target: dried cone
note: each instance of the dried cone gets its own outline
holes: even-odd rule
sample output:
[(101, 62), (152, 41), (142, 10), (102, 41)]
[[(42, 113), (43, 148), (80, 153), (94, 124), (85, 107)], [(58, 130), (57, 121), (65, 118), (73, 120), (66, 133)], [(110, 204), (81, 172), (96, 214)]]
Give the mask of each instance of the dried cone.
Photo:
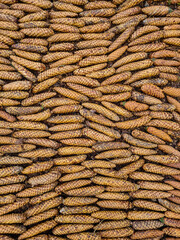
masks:
[(40, 233), (44, 232), (53, 228), (58, 224), (53, 220), (50, 221), (44, 222), (37, 225), (29, 229), (19, 236), (18, 240), (19, 238), (19, 240), (29, 238), (27, 237), (31, 237)]
[(162, 90), (157, 86), (152, 84), (144, 84), (141, 88), (142, 91), (146, 94), (159, 98), (163, 98), (165, 97)]
[(141, 238), (145, 239), (143, 238), (147, 239), (148, 237), (151, 238), (155, 239), (157, 237), (162, 237), (164, 234), (164, 232), (160, 230), (148, 230), (144, 231), (136, 231), (133, 235), (132, 233), (131, 239), (143, 239)]

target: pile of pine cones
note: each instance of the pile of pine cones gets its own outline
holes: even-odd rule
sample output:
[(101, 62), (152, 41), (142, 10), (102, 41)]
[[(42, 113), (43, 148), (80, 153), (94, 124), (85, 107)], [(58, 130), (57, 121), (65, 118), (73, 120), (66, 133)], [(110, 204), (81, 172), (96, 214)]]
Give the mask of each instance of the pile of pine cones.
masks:
[(180, 239), (180, 150), (180, 101), (179, 73), (180, 67), (180, 13), (179, 0), (162, 1), (122, 0), (0, 0), (0, 176), (0, 240), (120, 240), (171, 240)]

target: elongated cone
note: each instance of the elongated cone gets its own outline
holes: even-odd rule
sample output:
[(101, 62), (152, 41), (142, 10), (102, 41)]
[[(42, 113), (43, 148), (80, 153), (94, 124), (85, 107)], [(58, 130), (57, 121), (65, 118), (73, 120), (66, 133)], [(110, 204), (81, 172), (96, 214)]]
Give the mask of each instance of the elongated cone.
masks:
[(33, 90), (33, 93), (43, 92), (42, 91), (50, 87), (55, 84), (55, 83), (59, 81), (59, 78), (52, 78), (48, 79), (38, 84), (34, 87), (33, 88), (32, 92)]
[(160, 31), (157, 31), (147, 34), (136, 39), (129, 44), (129, 46), (131, 46), (139, 44), (143, 44), (155, 41), (160, 39), (163, 38), (163, 33), (160, 29)]
[(134, 91), (133, 93), (132, 91), (132, 96), (133, 100), (145, 103), (149, 105), (159, 104), (162, 103), (161, 100), (158, 99), (154, 97), (142, 94), (142, 93)]
[[(77, 206), (73, 207), (63, 206), (65, 207), (61, 208), (60, 213), (64, 215), (75, 214), (89, 214), (95, 212), (99, 210), (99, 207), (90, 205), (91, 206), (86, 205), (88, 206)], [(96, 199), (97, 200), (93, 202), (95, 202), (98, 200)]]
[(159, 203), (168, 209), (176, 213), (180, 213), (180, 206), (179, 205), (169, 201), (165, 199), (158, 199)]
[[(13, 49), (13, 51), (17, 56), (25, 58), (29, 60), (38, 61), (42, 60), (41, 59), (41, 55), (38, 53), (31, 52), (29, 51), (25, 51), (17, 49)], [(30, 40), (31, 39), (27, 39), (29, 40), (29, 43), (32, 39)], [(37, 42), (37, 39), (36, 40)]]
[(164, 181), (175, 188), (180, 189), (180, 185), (179, 181), (170, 180), (166, 180)]
[(139, 72), (133, 74), (131, 78), (125, 81), (125, 84), (133, 83), (134, 82), (141, 79), (146, 78), (153, 77), (159, 75), (159, 73), (160, 73), (158, 69), (154, 68), (148, 68), (146, 69), (141, 71), (137, 71)]
[(127, 215), (128, 214), (123, 211), (98, 211), (91, 214), (92, 217), (104, 220), (118, 220), (125, 219)]
[(141, 60), (147, 57), (147, 53), (141, 52), (139, 53), (131, 54), (124, 57), (117, 61), (113, 64), (113, 67), (119, 67), (131, 62), (135, 62), (136, 61)]
[(148, 209), (150, 210), (164, 212), (167, 210), (166, 208), (159, 204), (151, 201), (139, 199), (138, 200), (134, 200), (133, 202), (133, 206), (140, 208)]
[[(121, 9), (119, 9), (117, 15), (116, 13), (113, 17), (112, 16), (110, 20), (112, 21), (120, 18), (133, 15), (138, 14), (141, 10), (142, 9), (138, 6), (134, 6), (136, 7), (129, 8), (126, 10), (121, 11)], [(113, 4), (114, 3), (117, 5), (122, 3), (124, 1), (122, 0), (113, 0)]]
[(69, 223), (84, 224), (98, 223), (100, 220), (94, 218), (88, 215), (58, 215), (60, 216), (56, 216), (55, 221), (59, 223)]
[(93, 177), (92, 181), (96, 184), (115, 187), (121, 187), (121, 186), (123, 187), (124, 186), (128, 188), (129, 187), (134, 187), (135, 185), (129, 181), (115, 178), (110, 177), (106, 177), (96, 176), (94, 177)]
[(46, 110), (42, 112), (36, 114), (21, 116), (16, 117), (20, 120), (25, 121), (43, 121), (50, 117), (51, 115), (51, 113), (49, 109), (47, 110)]
[(92, 139), (93, 140), (99, 141), (103, 140), (103, 142), (104, 142), (108, 141), (106, 142), (112, 141), (114, 140), (114, 136), (113, 138), (109, 136), (105, 135), (107, 134), (101, 133), (90, 128), (87, 128), (87, 127), (83, 129), (83, 135), (87, 137)]
[(59, 143), (55, 142), (55, 141), (44, 138), (31, 138), (29, 139), (25, 139), (24, 142), (29, 143), (34, 143), (34, 144), (46, 147), (57, 148), (60, 146)]
[(1, 224), (0, 227), (0, 233), (5, 234), (21, 234), (26, 231), (26, 228), (24, 226), (20, 225), (10, 224), (12, 225), (5, 225)]
[(91, 98), (97, 98), (102, 96), (102, 94), (97, 88), (96, 90), (94, 89), (89, 88), (78, 84), (72, 83), (67, 83), (68, 86), (74, 90), (78, 92), (82, 93), (87, 96)]
[(147, 220), (143, 221), (134, 221), (133, 224), (133, 228), (136, 230), (141, 230), (161, 228), (164, 224), (161, 222), (157, 220)]
[(135, 138), (128, 134), (123, 134), (123, 137), (125, 141), (132, 145), (144, 148), (156, 148), (157, 146), (156, 144), (143, 141), (144, 140), (140, 140), (136, 138)]
[(171, 96), (175, 97), (179, 97), (180, 95), (180, 88), (170, 87), (166, 87), (163, 89), (164, 93), (165, 93)]
[(56, 95), (56, 93), (52, 92), (45, 92), (47, 93), (43, 93), (35, 95), (31, 97), (25, 99), (21, 102), (23, 106), (30, 106), (40, 102), (47, 99), (52, 97)]
[(135, 192), (133, 192), (130, 194), (133, 198), (148, 199), (166, 198), (170, 197), (171, 195), (171, 193), (167, 192), (152, 190), (139, 190)]
[(32, 197), (30, 200), (30, 204), (32, 205), (36, 205), (35, 204), (43, 202), (43, 201), (48, 200), (52, 198), (57, 197), (59, 194), (55, 192), (51, 191), (53, 192), (48, 192), (43, 194), (39, 196)]
[(67, 88), (58, 87), (53, 88), (60, 94), (64, 96), (72, 99), (78, 101), (88, 101), (88, 97), (87, 97), (83, 94), (81, 94), (75, 91), (66, 89)]
[(169, 153), (167, 154), (172, 154), (178, 157), (180, 157), (180, 152), (171, 146), (167, 145), (158, 145), (158, 148), (164, 152)]
[(124, 101), (130, 98), (131, 96), (131, 92), (123, 92), (125, 93), (112, 94), (106, 95), (101, 96), (103, 97), (97, 98), (96, 97), (96, 101), (100, 101), (100, 102), (104, 101), (113, 102), (119, 102)]
[(54, 182), (59, 179), (61, 175), (59, 171), (57, 170), (53, 170), (43, 175), (37, 176), (36, 176), (29, 178), (28, 183), (32, 185), (33, 186), (41, 184), (49, 184)]
[(108, 161), (100, 160), (91, 160), (87, 161), (81, 162), (83, 163), (81, 164), (87, 168), (113, 168), (117, 165), (114, 163), (112, 163)]
[(83, 232), (85, 233), (80, 233), (68, 235), (66, 236), (70, 239), (75, 240), (79, 239), (77, 240), (101, 240), (101, 238), (99, 234), (87, 232)]
[(175, 99), (169, 96), (167, 96), (167, 98), (168, 102), (172, 104), (176, 107), (176, 111), (180, 113), (180, 106), (179, 102)]
[(16, 174), (21, 173), (21, 171), (24, 169), (20, 166), (13, 166), (11, 167), (1, 168), (0, 171), (0, 177), (4, 177), (9, 176)]
[(128, 187), (124, 185), (125, 186), (115, 187), (107, 186), (106, 189), (109, 193), (114, 192), (130, 192), (135, 191), (140, 188), (139, 187), (137, 184), (133, 184), (135, 185), (128, 186)]
[(132, 131), (132, 136), (146, 141), (158, 144), (164, 144), (165, 142), (159, 138), (154, 136), (150, 134), (148, 134), (142, 131), (138, 130), (137, 131), (136, 129)]
[(83, 138), (71, 138), (69, 139), (65, 139), (61, 140), (61, 143), (68, 145), (72, 145), (81, 146), (88, 147), (93, 145), (97, 142), (94, 140)]
[(114, 41), (113, 42), (110, 46), (109, 48), (109, 52), (111, 52), (120, 47), (130, 36), (134, 31), (135, 29), (135, 27), (130, 27), (128, 28)]
[(51, 148), (38, 148), (40, 149), (35, 149), (37, 150), (21, 153), (18, 155), (21, 157), (27, 157), (31, 158), (46, 157), (51, 157), (56, 155), (57, 153), (58, 152)]
[(146, 94), (159, 98), (163, 98), (165, 97), (162, 90), (157, 86), (152, 84), (144, 84), (141, 88), (142, 91)]
[(176, 212), (172, 211), (166, 211), (165, 213), (165, 217), (171, 218), (174, 219), (180, 219), (180, 214)]
[(149, 18), (145, 19), (143, 23), (146, 25), (152, 25), (161, 26), (168, 25), (177, 24), (179, 23), (179, 19), (175, 17), (168, 17), (170, 18), (166, 17), (157, 18), (159, 17), (155, 18)]
[(147, 131), (152, 134), (164, 140), (165, 141), (172, 142), (173, 141), (169, 135), (165, 132), (157, 128), (153, 127), (147, 127)]
[(17, 183), (24, 182), (26, 180), (26, 176), (22, 175), (13, 175), (15, 176), (10, 176), (2, 178), (0, 178), (0, 185), (4, 185)]
[(148, 189), (157, 190), (164, 191), (173, 190), (174, 188), (168, 184), (162, 183), (153, 182), (147, 181), (138, 181), (138, 185), (139, 185), (141, 189)]
[(22, 214), (15, 213), (11, 213), (11, 214), (4, 215), (0, 217), (0, 220), (1, 224), (8, 224), (19, 223), (23, 223), (26, 219), (26, 217)]
[(127, 228), (122, 228), (118, 229), (110, 230), (101, 231), (100, 233), (101, 237), (124, 237), (132, 235), (134, 231), (131, 227)]
[(31, 237), (38, 234), (51, 229), (55, 227), (58, 224), (53, 220), (49, 221), (47, 221), (39, 224), (29, 229), (19, 236), (18, 240), (19, 238), (19, 240), (24, 239), (28, 237)]
[(180, 174), (180, 170), (173, 168), (160, 165), (148, 163), (146, 163), (145, 165), (144, 163), (143, 169), (146, 171), (155, 173), (165, 175), (173, 175)]
[(128, 102), (124, 102), (124, 106), (127, 110), (135, 112), (133, 111), (144, 111), (148, 109), (150, 107), (146, 104), (141, 103), (134, 101), (126, 101)]
[(36, 224), (42, 221), (53, 217), (57, 215), (58, 214), (58, 210), (56, 209), (51, 209), (49, 210), (44, 212), (31, 217), (27, 219), (24, 223), (25, 226), (29, 225)]
[(112, 193), (107, 192), (103, 192), (103, 193), (98, 194), (95, 196), (101, 199), (106, 199), (121, 200), (125, 200), (129, 199), (129, 196), (127, 194), (123, 193), (114, 193), (110, 192)]
[(77, 155), (68, 157), (55, 158), (54, 160), (54, 164), (57, 165), (68, 165), (75, 164), (83, 162), (86, 158), (88, 156), (84, 155), (80, 155), (76, 156)]
[(151, 106), (150, 107), (151, 110), (156, 111), (170, 111), (170, 112), (174, 110), (175, 110), (175, 106), (171, 104), (163, 103), (162, 104), (158, 104)]
[[(130, 173), (129, 177), (130, 175), (130, 178), (137, 180), (143, 180), (158, 181), (162, 181), (164, 177), (163, 176), (151, 173), (136, 171), (132, 173)], [(155, 156), (154, 154), (153, 156)]]
[(168, 80), (164, 79), (156, 78), (158, 79), (147, 79), (141, 80), (131, 84), (131, 86), (136, 87), (140, 87), (144, 84), (151, 83), (158, 86), (163, 86), (167, 84), (168, 82)]
[(74, 233), (85, 231), (94, 227), (93, 226), (92, 224), (61, 224), (63, 225), (58, 225), (57, 227), (52, 230), (53, 234), (58, 235), (62, 235)]
[(59, 206), (62, 202), (62, 198), (60, 197), (55, 197), (57, 198), (53, 198), (49, 200), (43, 202), (39, 204), (37, 204), (27, 210), (26, 211), (25, 213), (28, 218), (31, 216), (41, 213), (52, 208)]
[(31, 114), (36, 113), (40, 111), (41, 111), (42, 108), (40, 107), (7, 107), (6, 110), (7, 112), (13, 115), (20, 115)]
[(119, 139), (121, 136), (119, 132), (111, 128), (95, 123), (86, 121), (86, 125), (93, 128), (98, 131), (103, 133), (104, 134), (113, 138)]
[(30, 199), (25, 198), (20, 201), (14, 202), (9, 204), (3, 205), (5, 206), (0, 207), (0, 216), (8, 213), (18, 209), (21, 208), (27, 204), (28, 204), (29, 200)]
[(118, 169), (118, 174), (129, 174), (137, 170), (143, 166), (144, 162), (144, 160), (142, 159), (137, 161), (136, 161), (127, 165), (124, 167), (122, 167), (119, 171)]
[(173, 11), (172, 9), (167, 6), (160, 6), (156, 5), (158, 6), (154, 5), (156, 6), (151, 6), (143, 8), (142, 10), (145, 14), (149, 15), (158, 16), (162, 16), (167, 14)]
[(112, 103), (106, 102), (107, 101), (102, 101), (102, 104), (109, 109), (116, 113), (125, 117), (132, 117), (132, 113), (131, 113), (123, 108)]
[(108, 61), (114, 61), (121, 57), (125, 51), (126, 51), (128, 47), (127, 46), (123, 46), (119, 48), (112, 52), (108, 55)]
[(124, 201), (112, 200), (100, 200), (102, 201), (98, 201), (96, 204), (101, 207), (103, 208), (114, 209), (130, 209), (132, 208), (132, 204), (128, 201)]
[(0, 197), (0, 205), (2, 205), (7, 204), (5, 205), (15, 202), (16, 198), (16, 196), (11, 194), (7, 195), (4, 195)]
[(136, 231), (136, 232), (132, 234), (131, 239), (147, 239), (148, 237), (151, 238), (151, 236), (154, 240), (156, 237), (163, 237), (164, 233), (163, 231), (159, 230), (147, 230), (145, 231)]
[(103, 168), (94, 168), (93, 171), (99, 174), (110, 177), (119, 178), (126, 178), (126, 175), (122, 173), (119, 173), (119, 172), (115, 170), (109, 169), (105, 168), (107, 169)]
[(120, 73), (126, 71), (134, 71), (147, 68), (153, 65), (153, 62), (151, 60), (147, 59), (148, 60), (139, 61), (126, 64), (120, 67), (116, 70), (116, 73)]
[(58, 150), (58, 154), (61, 155), (71, 155), (78, 154), (76, 155), (83, 154), (87, 154), (92, 152), (94, 151), (90, 148), (86, 147), (78, 147), (74, 146), (76, 147), (67, 147), (59, 148)]
[(90, 170), (84, 169), (86, 170), (83, 170), (79, 172), (71, 173), (67, 174), (60, 178), (60, 181), (64, 182), (66, 181), (70, 181), (75, 179), (86, 178), (92, 177), (94, 176), (94, 172)]
[(97, 80), (88, 78), (83, 76), (69, 76), (64, 78), (60, 81), (63, 82), (67, 83), (67, 82), (80, 84), (88, 86), (96, 87), (100, 86), (100, 84)]
[(169, 226), (174, 227), (178, 227), (179, 229), (180, 224), (180, 220), (167, 218), (164, 218), (164, 223)]
[(180, 162), (179, 161), (179, 157), (178, 156), (170, 155), (148, 155), (150, 156), (145, 156), (143, 157), (149, 161), (155, 162), (163, 164), (176, 163)]
[(116, 114), (104, 107), (100, 105), (91, 103), (83, 103), (83, 106), (88, 108), (96, 110), (98, 112), (108, 118), (114, 121), (118, 121), (119, 119), (120, 118), (116, 115), (118, 114)]
[(67, 195), (74, 196), (93, 196), (97, 194), (102, 193), (104, 191), (104, 187), (102, 186), (90, 186), (88, 187), (89, 186), (85, 187), (79, 188), (69, 190), (65, 192)]
[(41, 162), (33, 163), (32, 165), (28, 166), (27, 167), (23, 169), (22, 173), (25, 174), (31, 174), (36, 173), (41, 171), (45, 171), (49, 169), (53, 166), (53, 162), (51, 161), (44, 161), (46, 162)]
[(160, 29), (156, 26), (144, 26), (139, 28), (132, 34), (131, 39), (132, 40), (133, 40), (137, 38), (138, 38), (143, 35), (151, 32), (157, 31)]
[(120, 11), (123, 11), (130, 8), (135, 6), (142, 2), (142, 0), (136, 0), (132, 2), (131, 0), (127, 0), (124, 2), (123, 3), (120, 8)]
[(100, 152), (98, 151), (102, 152), (100, 151), (115, 149), (128, 148), (129, 146), (128, 144), (120, 142), (112, 142), (114, 143), (110, 142), (105, 142), (107, 143), (98, 143), (92, 147), (94, 150)]
[(83, 170), (86, 168), (84, 166), (72, 165), (68, 166), (59, 166), (57, 169), (63, 173), (75, 173)]
[(152, 120), (147, 123), (148, 126), (152, 126), (164, 128), (176, 131), (179, 131), (180, 130), (180, 126), (179, 123), (174, 122), (169, 120), (161, 120), (157, 119), (159, 120)]
[(110, 77), (105, 80), (101, 83), (101, 86), (109, 85), (115, 83), (120, 82), (124, 80), (126, 80), (131, 77), (132, 73), (131, 75), (131, 72), (125, 72), (123, 73), (117, 74)]
[(175, 203), (179, 204), (180, 202), (180, 198), (175, 196), (173, 197), (168, 198), (168, 200), (169, 200)]
[(151, 117), (149, 116), (145, 116), (138, 118), (139, 119), (124, 121), (125, 122), (120, 122), (116, 123), (116, 126), (119, 128), (126, 129), (130, 129), (142, 126), (147, 124), (151, 119)]
[(57, 182), (53, 183), (52, 183), (48, 185), (42, 185), (37, 187), (27, 188), (22, 191), (18, 193), (17, 192), (17, 197), (33, 197), (39, 195), (40, 195), (47, 192), (52, 190), (53, 189), (54, 189), (57, 184)]
[(9, 236), (5, 235), (0, 235), (1, 239), (4, 240), (15, 240)]
[(130, 221), (128, 220), (117, 220), (113, 221), (109, 221), (101, 222), (96, 226), (95, 225), (95, 230), (109, 230), (113, 229), (126, 227), (130, 226)]
[(113, 150), (105, 151), (96, 155), (95, 158), (96, 159), (102, 159), (109, 158), (124, 157), (129, 157), (131, 156), (131, 152), (129, 150), (119, 149), (117, 150)]
[(166, 235), (173, 236), (179, 238), (180, 236), (180, 229), (179, 228), (167, 227), (168, 228), (164, 228), (163, 231)]
[(112, 121), (105, 117), (101, 115), (95, 114), (95, 113), (84, 108), (79, 111), (81, 115), (85, 118), (94, 122), (96, 122), (102, 124), (106, 126), (114, 126), (114, 123)]
[(129, 211), (128, 214), (127, 218), (131, 220), (144, 220), (159, 219), (164, 217), (164, 214), (159, 212), (151, 211)]
[(132, 87), (126, 85), (118, 84), (114, 84), (106, 86), (101, 86), (97, 88), (95, 88), (103, 93), (117, 93), (121, 92), (132, 91)]
[[(23, 66), (35, 71), (44, 71), (46, 68), (46, 66), (42, 63), (35, 62), (33, 61), (18, 57), (19, 56), (11, 56), (11, 59), (15, 62)], [(26, 30), (31, 31), (31, 29), (23, 29)]]
[(135, 155), (130, 157), (124, 158), (119, 158), (111, 160), (111, 163), (114, 163), (119, 165), (122, 164), (128, 163), (132, 163), (138, 160), (139, 158), (139, 156), (137, 155)]

